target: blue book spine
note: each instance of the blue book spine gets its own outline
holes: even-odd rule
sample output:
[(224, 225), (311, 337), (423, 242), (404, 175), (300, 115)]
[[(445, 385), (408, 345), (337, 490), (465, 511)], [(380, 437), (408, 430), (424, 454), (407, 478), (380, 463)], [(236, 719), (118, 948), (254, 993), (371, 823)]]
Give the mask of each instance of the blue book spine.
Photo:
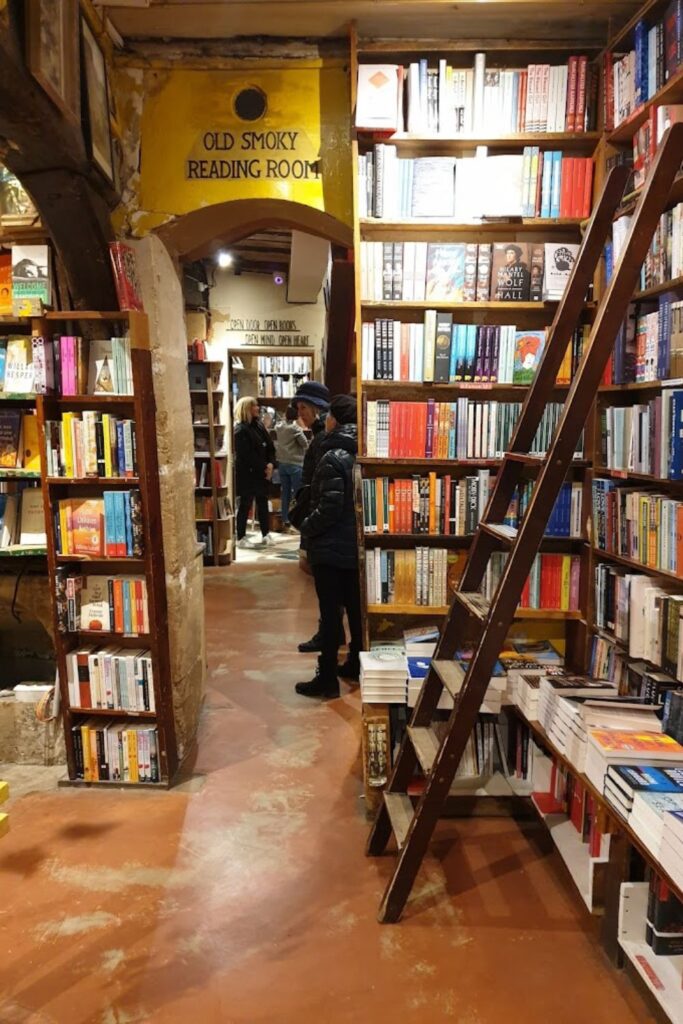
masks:
[(466, 365), (466, 379), (473, 380), (475, 366), (477, 334), (477, 325), (471, 324), (467, 326), (467, 342)]
[(670, 292), (660, 296), (659, 301), (658, 336), (658, 353), (657, 376), (661, 381), (669, 377), (670, 357), (671, 325), (671, 308), (674, 297)]
[(131, 514), (130, 491), (124, 491), (122, 497), (123, 497), (124, 519), (124, 533), (127, 557), (132, 557), (133, 553), (132, 524)]
[(130, 583), (128, 580), (124, 580), (122, 585), (123, 605), (123, 620), (124, 632), (132, 632), (132, 617), (131, 604)]
[(635, 56), (635, 103), (638, 107), (646, 100), (648, 93), (648, 52), (647, 33), (644, 22), (641, 20), (636, 24), (634, 32)]
[(453, 323), (451, 330), (451, 347), (450, 354), (449, 377), (449, 381), (452, 382), (456, 379), (458, 356), (458, 337), (459, 325)]
[(541, 200), (541, 209), (540, 214), (541, 218), (550, 218), (551, 214), (551, 191), (554, 163), (554, 156), (553, 152), (548, 152), (543, 162)]
[(110, 491), (103, 491), (104, 511), (104, 535), (105, 545), (104, 550), (107, 557), (115, 554), (115, 514), (112, 499), (115, 495)]
[(605, 243), (604, 251), (605, 273), (606, 283), (610, 282), (613, 272), (613, 246), (611, 241)]
[(125, 556), (126, 550), (125, 518), (124, 513), (124, 502), (123, 495), (119, 492), (111, 492), (111, 500), (114, 512), (114, 522), (113, 526), (114, 542), (116, 546), (116, 550), (119, 557)]
[(551, 218), (558, 218), (560, 214), (561, 182), (561, 175), (562, 153), (559, 151), (552, 151), (552, 158), (551, 191), (550, 210), (550, 214)]
[(427, 73), (428, 69), (428, 64), (427, 59), (423, 58), (419, 62), (419, 76), (420, 98), (420, 109), (422, 124), (422, 129), (426, 131), (428, 127), (428, 87), (427, 83), (428, 77)]
[(116, 439), (117, 476), (125, 476), (125, 445), (123, 421), (116, 421)]
[(676, 389), (671, 392), (671, 406), (672, 428), (669, 478), (673, 480), (683, 480), (683, 390)]
[(449, 441), (449, 453), (448, 457), (451, 459), (456, 459), (456, 435), (457, 413), (457, 403), (453, 402), (450, 405), (451, 414), (450, 418)]

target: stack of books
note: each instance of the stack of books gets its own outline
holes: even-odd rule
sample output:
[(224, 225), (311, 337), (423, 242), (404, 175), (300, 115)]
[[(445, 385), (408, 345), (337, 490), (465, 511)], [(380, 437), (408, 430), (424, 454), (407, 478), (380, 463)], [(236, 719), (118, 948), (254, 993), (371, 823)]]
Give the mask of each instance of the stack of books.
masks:
[(681, 889), (683, 889), (683, 811), (679, 810), (665, 812), (664, 818), (664, 826), (660, 851), (660, 859), (662, 866)]
[(650, 764), (646, 762), (641, 764), (613, 764), (608, 767), (604, 784), (604, 794), (608, 801), (620, 814), (623, 818), (628, 819), (633, 807), (635, 793), (664, 794), (672, 793), (674, 794), (683, 793), (683, 767)]
[(659, 732), (645, 731), (590, 729), (588, 733), (588, 745), (586, 754), (585, 773), (599, 791), (603, 793), (605, 777), (610, 764), (645, 764), (662, 762), (676, 765), (683, 763), (683, 747), (668, 735)]
[(401, 651), (392, 648), (381, 647), (360, 654), (360, 681), (361, 699), (363, 703), (388, 703), (405, 704), (407, 697), (407, 682), (408, 672), (405, 654)]

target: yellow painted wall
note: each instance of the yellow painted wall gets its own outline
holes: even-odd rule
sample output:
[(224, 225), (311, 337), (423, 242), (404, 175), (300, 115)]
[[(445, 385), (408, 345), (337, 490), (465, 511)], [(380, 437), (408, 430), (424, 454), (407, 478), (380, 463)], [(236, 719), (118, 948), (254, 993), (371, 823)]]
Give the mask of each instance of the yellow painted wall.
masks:
[[(239, 70), (175, 68), (143, 71), (119, 67), (113, 76), (127, 149), (134, 152), (139, 141), (139, 171), (131, 164), (124, 202), (116, 217), (117, 227), (140, 235), (171, 218), (209, 205), (236, 199), (268, 198), (296, 201), (332, 215), (348, 225), (352, 223), (349, 89), (347, 72), (340, 66), (325, 66), (322, 61), (308, 61), (305, 66), (279, 67), (258, 66)], [(241, 89), (252, 84), (267, 94), (267, 112), (256, 122), (239, 120), (232, 103)]]

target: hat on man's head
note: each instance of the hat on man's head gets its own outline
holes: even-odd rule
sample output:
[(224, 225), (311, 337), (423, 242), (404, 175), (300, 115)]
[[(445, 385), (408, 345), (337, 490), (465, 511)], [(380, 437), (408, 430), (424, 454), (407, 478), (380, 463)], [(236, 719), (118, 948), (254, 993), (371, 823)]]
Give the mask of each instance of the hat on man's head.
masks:
[(356, 399), (350, 395), (338, 395), (332, 399), (330, 407), (330, 413), (339, 424), (355, 424), (357, 421), (357, 406)]
[(321, 383), (313, 380), (302, 382), (292, 399), (292, 403), (299, 401), (313, 405), (323, 410), (328, 410), (330, 403), (330, 396), (329, 389)]

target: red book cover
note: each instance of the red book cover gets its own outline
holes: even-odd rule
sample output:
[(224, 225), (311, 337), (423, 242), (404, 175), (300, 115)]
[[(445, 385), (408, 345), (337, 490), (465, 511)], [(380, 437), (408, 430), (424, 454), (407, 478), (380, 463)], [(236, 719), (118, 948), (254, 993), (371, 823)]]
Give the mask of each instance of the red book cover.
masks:
[(114, 275), (119, 306), (122, 311), (143, 310), (135, 253), (131, 246), (121, 242), (112, 242), (110, 246), (110, 254)]
[(570, 811), (570, 819), (578, 833), (582, 832), (583, 809), (585, 792), (583, 787), (579, 780), (575, 778), (574, 783)]
[(571, 216), (575, 218), (581, 218), (583, 207), (583, 196), (585, 187), (586, 169), (587, 160), (584, 158), (575, 158), (575, 172), (572, 193), (572, 211)]
[(588, 61), (586, 56), (582, 56), (578, 58), (577, 83), (577, 94), (575, 114), (575, 126), (574, 130), (577, 132), (583, 132), (585, 128), (586, 100), (586, 90)]
[(398, 446), (398, 402), (391, 401), (389, 404), (389, 429), (388, 433), (389, 441), (388, 450), (390, 458), (394, 458), (399, 457)]
[(566, 132), (571, 133), (575, 131), (575, 118), (577, 91), (577, 66), (578, 58), (574, 56), (570, 56), (568, 62), (568, 77), (565, 128)]
[(529, 608), (530, 581), (528, 576), (522, 589), (519, 606), (523, 608)]
[(519, 94), (517, 116), (517, 133), (523, 133), (525, 129), (525, 117), (528, 81), (528, 72), (524, 70), (520, 72), (519, 85)]
[(136, 579), (134, 582), (134, 590), (137, 628), (139, 632), (145, 632), (144, 625), (143, 586), (142, 580)]
[(590, 216), (592, 208), (592, 200), (593, 178), (594, 168), (592, 158), (585, 158), (586, 172), (585, 170), (584, 185), (580, 217), (585, 218)]
[(575, 158), (569, 157), (563, 157), (561, 164), (561, 182), (560, 205), (560, 217), (565, 218), (571, 216), (571, 188)]
[(409, 324), (401, 324), (401, 331), (400, 367), (400, 381), (409, 381), (410, 347)]

